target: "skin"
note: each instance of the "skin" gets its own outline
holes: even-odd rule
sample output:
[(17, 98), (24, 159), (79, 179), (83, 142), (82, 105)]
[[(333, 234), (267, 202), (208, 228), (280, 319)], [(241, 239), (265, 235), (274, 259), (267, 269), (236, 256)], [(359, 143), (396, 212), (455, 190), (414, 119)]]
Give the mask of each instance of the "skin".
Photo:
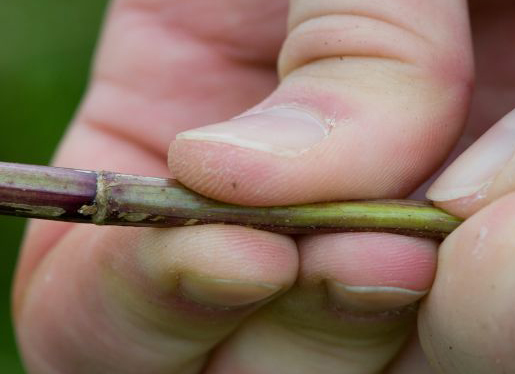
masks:
[[(362, 1), (291, 1), (288, 36), (285, 32), (289, 4), (285, 1), (233, 0), (216, 1), (120, 0), (113, 2), (96, 59), (89, 89), (74, 121), (55, 158), (54, 165), (170, 177), (170, 173), (192, 189), (215, 199), (249, 205), (279, 205), (352, 198), (409, 196), (447, 158), (460, 153), (512, 107), (515, 96), (514, 56), (510, 46), (515, 10), (509, 1), (470, 2), (477, 68), (476, 89), (472, 96), (473, 62), (466, 1)], [(506, 302), (513, 280), (509, 270), (515, 260), (512, 249), (513, 196), (507, 193), (466, 209), (467, 201), (441, 202), (442, 207), (471, 218), (444, 242), (436, 259), (437, 242), (388, 234), (363, 233), (322, 235), (294, 238), (238, 227), (215, 225), (169, 229), (100, 228), (64, 223), (32, 221), (23, 247), (14, 292), (14, 314), (19, 344), (29, 373), (315, 373), (503, 373), (515, 370), (508, 353), (513, 351), (513, 303)], [(179, 132), (228, 119), (253, 107), (262, 108), (293, 101), (319, 115), (334, 115), (335, 127), (328, 138), (297, 157), (287, 157), (224, 143), (186, 139), (171, 142)], [(489, 250), (485, 262), (469, 254), (477, 243), (479, 228), (486, 225), (494, 232), (480, 243)], [(341, 283), (374, 290), (366, 296), (342, 293)], [(418, 316), (413, 303), (430, 289), (438, 266), (435, 283)], [(343, 15), (333, 28), (322, 15)], [(320, 44), (320, 40), (339, 40), (339, 44)], [(274, 65), (279, 58), (279, 83)], [(392, 298), (391, 290), (406, 289)], [(473, 304), (469, 295), (485, 303)], [(470, 122), (461, 134), (468, 113)], [(418, 319), (420, 339), (414, 331)], [(457, 282), (445, 283), (453, 275)], [(477, 320), (495, 322), (478, 325)]]

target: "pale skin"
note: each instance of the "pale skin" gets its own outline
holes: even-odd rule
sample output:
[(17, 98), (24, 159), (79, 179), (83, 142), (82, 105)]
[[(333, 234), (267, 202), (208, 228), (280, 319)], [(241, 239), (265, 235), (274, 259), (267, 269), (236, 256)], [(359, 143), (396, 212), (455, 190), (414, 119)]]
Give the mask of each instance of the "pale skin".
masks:
[[(511, 1), (434, 0), (430, 1), (297, 0), (293, 1), (221, 0), (212, 1), (118, 0), (112, 3), (94, 66), (89, 90), (54, 160), (53, 165), (177, 178), (195, 191), (216, 199), (246, 205), (279, 205), (360, 198), (400, 198), (408, 196), (447, 159), (453, 159), (512, 108), (515, 102), (514, 6)], [(362, 373), (506, 373), (515, 371), (514, 313), (515, 203), (509, 131), (514, 115), (494, 125), (488, 145), (475, 146), (440, 178), (429, 193), (441, 207), (469, 219), (440, 246), (430, 240), (375, 233), (337, 234), (293, 238), (241, 227), (214, 225), (173, 229), (102, 228), (64, 223), (32, 221), (22, 251), (14, 293), (14, 315), (20, 347), (28, 373), (165, 373), (169, 374)], [(231, 118), (252, 108), (250, 113), (274, 109), (221, 127), (184, 132)], [(495, 141), (503, 144), (507, 167), (482, 166), (491, 154), (502, 154)], [(483, 172), (489, 179), (478, 177), (464, 187), (460, 176)], [(320, 127), (305, 127), (296, 117), (318, 120)], [(419, 312), (412, 303), (422, 300)], [(251, 122), (254, 129), (240, 133)]]

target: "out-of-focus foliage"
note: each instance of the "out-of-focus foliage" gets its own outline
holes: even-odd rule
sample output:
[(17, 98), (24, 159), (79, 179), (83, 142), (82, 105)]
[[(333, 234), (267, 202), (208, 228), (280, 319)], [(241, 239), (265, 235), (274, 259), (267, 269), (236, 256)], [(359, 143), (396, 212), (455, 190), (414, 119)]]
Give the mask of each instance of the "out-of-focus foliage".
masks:
[[(77, 106), (87, 81), (89, 65), (106, 5), (106, 0), (1, 0), (0, 8), (0, 160), (4, 161), (43, 164), (48, 162)], [(14, 344), (10, 312), (10, 298), (11, 282), (25, 222), (21, 219), (0, 217), (0, 372), (12, 374), (24, 373)]]

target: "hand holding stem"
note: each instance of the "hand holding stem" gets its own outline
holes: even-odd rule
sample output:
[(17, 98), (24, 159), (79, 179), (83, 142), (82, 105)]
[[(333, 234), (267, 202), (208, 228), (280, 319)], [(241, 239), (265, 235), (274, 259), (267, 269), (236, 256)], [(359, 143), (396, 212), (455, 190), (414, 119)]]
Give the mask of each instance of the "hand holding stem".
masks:
[[(55, 165), (90, 170), (111, 170), (136, 175), (172, 176), (189, 190), (164, 181), (144, 183), (152, 188), (170, 188), (183, 196), (190, 190), (229, 206), (189, 194), (188, 202), (241, 213), (238, 220), (253, 214), (269, 219), (289, 206), (335, 201), (405, 198), (440, 165), (459, 137), (467, 115), (474, 72), (467, 5), (465, 0), (405, 1), (297, 0), (287, 1), (115, 0), (112, 5), (88, 93), (55, 159)], [(154, 373), (378, 373), (398, 374), (431, 372), (416, 337), (406, 344), (418, 317), (424, 351), (442, 373), (498, 373), (514, 371), (512, 300), (513, 233), (509, 196), (466, 221), (441, 246), (436, 282), (419, 315), (415, 304), (429, 292), (435, 276), (437, 243), (432, 239), (377, 232), (315, 233), (294, 237), (227, 223), (165, 229), (104, 227), (40, 221), (31, 223), (22, 253), (15, 291), (15, 313), (18, 338), (29, 372)], [(146, 206), (141, 194), (114, 207), (100, 200), (132, 195), (108, 185), (141, 179), (105, 174), (87, 176), (90, 186), (101, 192), (97, 200), (75, 201), (65, 213), (81, 219), (90, 217), (99, 222), (114, 218), (132, 224), (162, 217), (132, 208)], [(461, 200), (440, 203), (455, 214), (467, 217), (485, 202), (462, 194), (478, 184), (500, 187), (486, 194), (491, 200), (513, 189), (500, 181), (468, 179), (474, 186), (446, 185), (438, 199), (448, 200), (457, 195)], [(490, 55), (503, 35), (513, 35), (509, 20), (485, 29), (477, 55)], [(507, 82), (491, 74), (513, 70), (506, 45), (501, 60), (495, 52), (488, 70), (488, 91)], [(482, 121), (494, 121), (498, 98), (472, 117)], [(9, 200), (2, 208), (18, 214), (32, 209)], [(489, 151), (490, 155), (509, 154), (510, 136), (497, 136), (504, 152)], [(423, 210), (442, 218), (441, 212), (426, 207), (413, 210), (417, 217)], [(269, 227), (288, 227), (283, 215)], [(493, 12), (473, 14), (489, 14), (479, 25), (492, 25)], [(461, 176), (480, 169), (457, 166)], [(182, 211), (178, 223), (188, 223)], [(512, 134), (506, 125), (499, 134)], [(509, 3), (498, 14), (508, 14)], [(57, 218), (63, 211), (49, 209)], [(136, 204), (123, 212), (124, 203)]]

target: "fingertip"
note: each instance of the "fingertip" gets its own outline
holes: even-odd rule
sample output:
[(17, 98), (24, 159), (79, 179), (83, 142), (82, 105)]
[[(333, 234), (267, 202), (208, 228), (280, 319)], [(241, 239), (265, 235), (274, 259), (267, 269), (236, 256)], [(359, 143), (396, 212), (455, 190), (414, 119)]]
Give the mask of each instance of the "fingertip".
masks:
[(431, 239), (416, 238), (393, 234), (379, 233), (344, 233), (342, 234), (330, 234), (304, 237), (298, 244), (303, 266), (302, 271), (315, 274), (320, 271), (335, 272), (343, 283), (355, 286), (384, 286), (404, 288), (419, 291), (429, 289), (435, 272), (437, 243)]
[[(279, 155), (259, 150), (246, 148), (222, 142), (186, 139), (178, 139), (171, 144), (169, 155), (169, 166), (176, 178), (187, 187), (201, 194), (214, 199), (239, 205), (258, 206), (290, 205), (316, 202), (387, 197), (398, 198), (406, 195), (421, 178), (423, 170), (413, 173), (409, 172), (417, 163), (410, 160), (418, 158), (414, 147), (405, 143), (396, 145), (387, 141), (367, 141), (369, 135), (364, 132), (354, 123), (347, 126), (335, 129), (333, 133), (321, 143), (293, 157)], [(399, 159), (406, 160), (397, 165)]]
[(278, 195), (281, 195), (280, 189), (274, 190), (269, 181), (278, 175), (277, 165), (273, 156), (227, 144), (209, 141), (199, 141), (178, 139), (173, 142), (170, 147), (168, 164), (173, 173), (180, 182), (199, 193), (214, 199), (227, 202), (250, 206), (272, 204), (278, 200)]
[(442, 202), (435, 201), (434, 204), (436, 207), (440, 208), (449, 213), (456, 216), (464, 219), (470, 217), (484, 207), (488, 203), (485, 198), (487, 196), (480, 194), (474, 194), (474, 195), (462, 198), (446, 201), (440, 201)]
[(317, 178), (312, 175), (310, 168), (306, 163), (306, 158), (302, 156), (284, 159), (277, 155), (218, 142), (185, 140), (180, 139), (173, 142), (170, 148), (169, 159), (169, 166), (178, 180), (190, 188), (201, 194), (214, 199), (235, 204), (251, 206), (266, 206), (296, 204), (326, 200), (327, 195), (323, 185), (330, 185), (327, 180), (329, 176)]
[(204, 283), (207, 291), (210, 282), (213, 290), (220, 290), (226, 284), (229, 289), (247, 283), (250, 289), (288, 288), (294, 281), (297, 273), (298, 260), (296, 246), (291, 238), (281, 235), (238, 226), (222, 225), (202, 225), (169, 230), (153, 230), (146, 238), (142, 238), (137, 250), (136, 260), (146, 277), (156, 282), (155, 287), (165, 290), (175, 287), (177, 282), (187, 281), (194, 289), (193, 283), (200, 287)]
[(438, 178), (431, 186), (427, 192), (426, 197), (434, 201), (437, 205), (450, 212), (461, 217), (469, 217), (496, 199), (514, 190), (515, 186), (513, 179), (513, 174), (515, 170), (515, 111), (512, 111), (494, 125), (454, 161)]
[(328, 295), (335, 305), (347, 310), (372, 312), (391, 310), (409, 305), (423, 297), (431, 287), (436, 266), (436, 243), (430, 240), (417, 238), (410, 238), (398, 235), (377, 233), (349, 233), (314, 236), (304, 238), (298, 243), (301, 259), (301, 277), (323, 279), (326, 284)]

